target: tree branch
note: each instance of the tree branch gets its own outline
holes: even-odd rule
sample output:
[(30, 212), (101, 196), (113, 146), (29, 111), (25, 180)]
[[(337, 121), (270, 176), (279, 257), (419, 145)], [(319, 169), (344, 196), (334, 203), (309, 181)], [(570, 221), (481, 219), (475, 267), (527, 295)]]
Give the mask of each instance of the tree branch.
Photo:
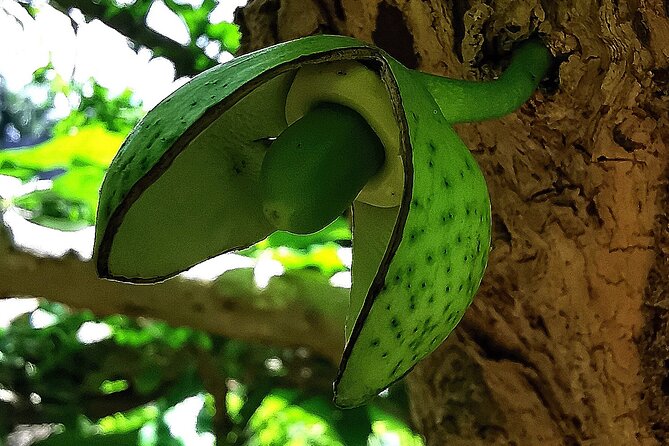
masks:
[(343, 348), (348, 289), (334, 288), (318, 271), (293, 271), (271, 279), (267, 287), (261, 291), (254, 285), (252, 269), (241, 269), (229, 271), (213, 282), (205, 282), (178, 277), (156, 285), (136, 285), (97, 279), (92, 261), (83, 261), (73, 254), (58, 258), (41, 258), (14, 248), (4, 226), (0, 232), (0, 298), (32, 296), (57, 301), (77, 309), (88, 309), (98, 316), (121, 314), (134, 317), (141, 316), (163, 320), (175, 326), (186, 326), (234, 339), (262, 343), (282, 347), (305, 347), (335, 363), (339, 361)]
[(209, 59), (206, 65), (198, 69), (196, 61), (202, 52), (193, 42), (188, 46), (184, 46), (161, 34), (146, 27), (145, 17), (136, 17), (124, 8), (115, 8), (112, 13), (104, 4), (90, 1), (68, 0), (52, 0), (49, 5), (69, 16), (69, 10), (73, 8), (79, 9), (88, 20), (97, 19), (114, 29), (128, 38), (136, 45), (144, 46), (152, 50), (154, 56), (158, 57), (162, 56), (170, 60), (174, 63), (177, 78), (184, 76), (193, 76), (217, 64), (214, 60)]

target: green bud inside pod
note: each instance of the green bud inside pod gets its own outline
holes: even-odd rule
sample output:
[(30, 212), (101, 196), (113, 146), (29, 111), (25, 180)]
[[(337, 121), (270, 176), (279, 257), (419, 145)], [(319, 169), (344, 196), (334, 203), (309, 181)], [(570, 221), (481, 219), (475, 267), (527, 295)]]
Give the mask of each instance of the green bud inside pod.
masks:
[(331, 103), (320, 103), (281, 133), (271, 146), (263, 161), (261, 171), (261, 181), (263, 192), (263, 208), (266, 218), (278, 229), (300, 234), (306, 234), (318, 231), (333, 221), (347, 209), (370, 178), (378, 172), (384, 161), (384, 148), (378, 137), (360, 114), (348, 107)]

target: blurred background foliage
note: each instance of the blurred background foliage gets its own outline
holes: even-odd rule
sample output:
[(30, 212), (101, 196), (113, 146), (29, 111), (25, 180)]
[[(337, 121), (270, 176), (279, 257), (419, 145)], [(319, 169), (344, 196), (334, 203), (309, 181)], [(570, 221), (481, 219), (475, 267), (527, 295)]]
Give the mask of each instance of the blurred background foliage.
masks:
[[(0, 444), (25, 445), (235, 445), (420, 445), (423, 441), (410, 430), (406, 395), (400, 382), (367, 407), (343, 411), (331, 405), (334, 365), (303, 348), (283, 349), (226, 339), (183, 327), (176, 328), (159, 321), (119, 315), (101, 318), (41, 299), (0, 330)], [(50, 62), (35, 71), (31, 82), (20, 89), (10, 89), (0, 76), (0, 175), (22, 182), (18, 192), (2, 193), (2, 212), (14, 211), (30, 222), (60, 231), (78, 230), (95, 224), (98, 189), (107, 167), (125, 137), (146, 111), (134, 91), (111, 92), (92, 78), (84, 82), (63, 78)], [(69, 17), (82, 16), (88, 21), (98, 19), (127, 37), (128, 46), (138, 51), (143, 48), (174, 63), (175, 77), (190, 76), (217, 64), (225, 53), (234, 53), (239, 45), (239, 29), (232, 23), (209, 20), (219, 2), (212, 0), (187, 3), (172, 0), (98, 1), (57, 0), (46, 3), (20, 3), (32, 18), (41, 8), (52, 7)], [(351, 246), (348, 220), (342, 217), (319, 233), (299, 237), (280, 231), (240, 253), (253, 259), (270, 257), (293, 274), (317, 274), (326, 279), (348, 272), (350, 264), (340, 254)], [(189, 38), (179, 43), (147, 26), (147, 13), (159, 2), (183, 22)], [(58, 99), (66, 98), (67, 113), (53, 114)], [(0, 7), (0, 15), (13, 16), (10, 8)]]

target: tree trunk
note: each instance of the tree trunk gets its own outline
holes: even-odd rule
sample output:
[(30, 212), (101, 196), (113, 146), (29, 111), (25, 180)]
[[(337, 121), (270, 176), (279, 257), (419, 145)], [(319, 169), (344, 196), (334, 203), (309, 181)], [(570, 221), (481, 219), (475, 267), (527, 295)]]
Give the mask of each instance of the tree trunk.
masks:
[(667, 179), (669, 170), (669, 3), (658, 0), (543, 1), (537, 0), (420, 0), (254, 0), (236, 15), (244, 33), (243, 51), (314, 33), (344, 34), (377, 44), (408, 66), (456, 78), (487, 79), (496, 75), (511, 43), (538, 31), (558, 60), (550, 81), (518, 113), (496, 121), (463, 125), (456, 129), (476, 156), (488, 180), (493, 205), (494, 237), (489, 267), (475, 302), (454, 335), (408, 376), (414, 420), (429, 445), (556, 444), (659, 444), (669, 442), (669, 188)]

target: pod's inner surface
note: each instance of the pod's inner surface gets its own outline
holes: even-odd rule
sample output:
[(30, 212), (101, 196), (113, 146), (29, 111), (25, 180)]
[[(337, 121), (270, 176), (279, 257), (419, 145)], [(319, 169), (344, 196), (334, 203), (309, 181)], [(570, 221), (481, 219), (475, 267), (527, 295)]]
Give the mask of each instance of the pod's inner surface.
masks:
[[(270, 142), (287, 127), (285, 116), (285, 99), (292, 80), (292, 73), (288, 72), (277, 76), (257, 87), (240, 100), (191, 141), (157, 180), (148, 187), (128, 210), (115, 235), (109, 257), (109, 270), (118, 276), (145, 278), (163, 277), (185, 269), (205, 259), (234, 248), (253, 244), (268, 235), (272, 230), (263, 216), (258, 183), (261, 163)], [(164, 119), (179, 119), (173, 116)]]

